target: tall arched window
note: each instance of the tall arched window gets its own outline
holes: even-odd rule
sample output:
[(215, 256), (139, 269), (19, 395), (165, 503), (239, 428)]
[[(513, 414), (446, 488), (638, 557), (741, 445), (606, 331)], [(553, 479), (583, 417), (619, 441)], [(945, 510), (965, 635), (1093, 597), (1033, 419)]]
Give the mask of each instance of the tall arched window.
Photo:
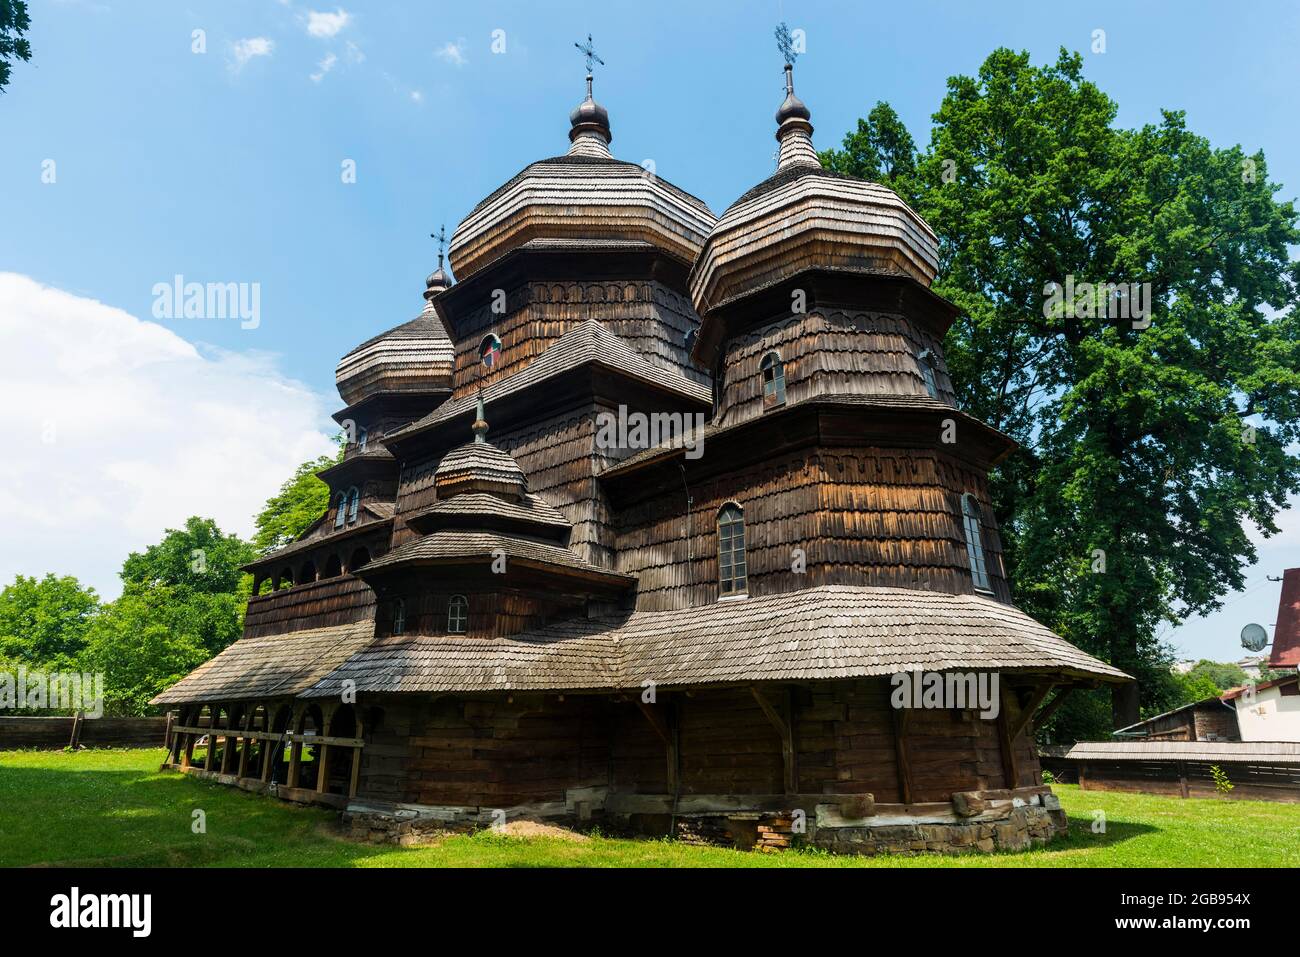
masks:
[(719, 582), (720, 596), (745, 594), (747, 587), (747, 569), (744, 518), (742, 509), (736, 503), (728, 503), (718, 513)]
[(398, 635), (403, 634), (405, 629), (405, 620), (406, 616), (404, 600), (399, 598), (393, 600), (392, 625), (392, 635)]
[(966, 492), (962, 497), (962, 508), (964, 532), (973, 582), (977, 590), (991, 591), (986, 567), (982, 537), (982, 524), (980, 507), (972, 494)]
[(366, 450), (368, 442), (368, 429), (362, 426), (358, 431), (357, 435), (356, 446), (358, 451), (362, 451)]
[(343, 527), (346, 520), (347, 506), (347, 497), (346, 493), (340, 493), (337, 499), (336, 506), (336, 513), (334, 526), (336, 529)]
[(357, 520), (359, 504), (359, 490), (354, 486), (350, 491), (349, 497), (348, 516), (348, 523), (354, 522)]
[(468, 603), (466, 597), (462, 595), (451, 596), (448, 607), (447, 633), (462, 634), (467, 632), (468, 610)]
[(918, 356), (918, 363), (928, 394), (933, 398), (938, 398), (935, 371), (934, 353), (928, 348), (921, 351)]
[(765, 409), (784, 405), (786, 400), (784, 368), (780, 355), (774, 351), (770, 351), (761, 360), (760, 369), (762, 377), (763, 397), (763, 405)]

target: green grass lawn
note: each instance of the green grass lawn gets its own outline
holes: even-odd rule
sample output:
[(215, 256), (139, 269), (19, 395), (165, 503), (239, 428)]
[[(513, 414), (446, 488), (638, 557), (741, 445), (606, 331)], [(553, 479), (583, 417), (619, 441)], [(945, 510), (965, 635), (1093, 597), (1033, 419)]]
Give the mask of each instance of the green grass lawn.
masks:
[[(76, 753), (21, 751), (0, 752), (0, 867), (46, 864), (120, 866), (338, 866), (429, 867), (444, 866), (893, 867), (965, 867), (1300, 866), (1300, 805), (1262, 802), (1201, 800), (1089, 791), (1059, 784), (1055, 789), (1070, 817), (1070, 834), (1046, 849), (1016, 854), (857, 858), (802, 851), (766, 854), (689, 846), (666, 841), (595, 838), (582, 842), (548, 838), (514, 838), (491, 833), (449, 837), (432, 846), (412, 848), (360, 845), (339, 837), (336, 812), (297, 806), (158, 769), (163, 750), (93, 750)], [(206, 834), (192, 833), (193, 810), (206, 814)], [(1105, 811), (1106, 833), (1092, 833), (1093, 814)]]

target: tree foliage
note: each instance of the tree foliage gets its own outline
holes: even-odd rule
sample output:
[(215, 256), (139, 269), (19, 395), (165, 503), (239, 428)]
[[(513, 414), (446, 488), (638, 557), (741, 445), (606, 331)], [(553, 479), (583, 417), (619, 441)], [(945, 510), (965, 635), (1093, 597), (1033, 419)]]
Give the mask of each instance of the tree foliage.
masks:
[(255, 520), (256, 530), (252, 544), (258, 553), (264, 555), (294, 541), (329, 508), (329, 486), (315, 474), (339, 461), (339, 455), (333, 456), (325, 455), (299, 466), (292, 477), (283, 484), (277, 494), (270, 499)]
[(24, 35), (30, 29), (30, 21), (25, 0), (0, 0), (0, 94), (11, 79), (12, 60), (31, 61), (31, 44)]
[[(1300, 241), (1295, 205), (1278, 199), (1263, 154), (1216, 147), (1187, 129), (1182, 112), (1164, 112), (1160, 122), (1134, 130), (1115, 127), (1116, 104), (1083, 77), (1081, 57), (1063, 51), (1052, 66), (1033, 66), (1027, 54), (999, 48), (973, 77), (953, 76), (934, 120), (931, 141), (910, 175), (899, 161), (891, 183), (929, 222), (941, 239), (941, 271), (934, 289), (962, 308), (946, 342), (949, 364), (963, 408), (1016, 439), (1022, 447), (990, 477), (1017, 602), (1078, 645), (1115, 663), (1140, 681), (1116, 690), (1111, 707), (1114, 727), (1137, 720), (1140, 707), (1153, 707), (1169, 672), (1156, 637), (1158, 626), (1215, 610), (1256, 557), (1245, 523), (1275, 534), (1274, 516), (1300, 487), (1300, 459), (1288, 450), (1300, 437), (1300, 316), (1295, 307), (1300, 268), (1289, 259), (1288, 245)], [(1149, 325), (1095, 309), (1045, 309), (1052, 286), (1068, 282), (1151, 285)], [(892, 112), (877, 105), (857, 145), (825, 160), (833, 168), (879, 168)]]
[(93, 588), (82, 587), (75, 577), (48, 574), (42, 579), (20, 575), (0, 592), (0, 657), (49, 669), (67, 670), (85, 647), (87, 630), (101, 604)]

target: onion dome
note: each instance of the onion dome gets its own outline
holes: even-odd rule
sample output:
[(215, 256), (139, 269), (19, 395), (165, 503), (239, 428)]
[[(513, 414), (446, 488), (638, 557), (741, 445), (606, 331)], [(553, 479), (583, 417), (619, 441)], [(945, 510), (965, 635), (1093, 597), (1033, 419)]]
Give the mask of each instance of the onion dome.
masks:
[(382, 392), (425, 392), (450, 389), (454, 353), (452, 343), (434, 309), (433, 300), (448, 285), (448, 278), (442, 268), (440, 256), (439, 268), (426, 280), (425, 307), (417, 318), (386, 331), (356, 347), (342, 358), (336, 368), (336, 384), (341, 397), (350, 406), (371, 395)]
[(652, 244), (687, 264), (694, 262), (716, 218), (706, 204), (638, 164), (612, 158), (609, 147), (612, 137), (607, 110), (592, 98), (592, 76), (587, 74), (587, 97), (570, 113), (569, 148), (565, 155), (544, 159), (531, 164), (477, 205), (456, 229), (448, 253), (457, 278), (464, 281), (490, 263), (533, 240), (554, 240), (588, 242), (628, 241)]
[(811, 113), (794, 92), (792, 66), (786, 65), (786, 97), (776, 114), (779, 153), (776, 173), (740, 197), (718, 220), (691, 272), (690, 287), (694, 306), (699, 315), (811, 269), (881, 275), (908, 276), (929, 287), (938, 269), (938, 244), (934, 232), (895, 192), (883, 186), (823, 169), (812, 143)]

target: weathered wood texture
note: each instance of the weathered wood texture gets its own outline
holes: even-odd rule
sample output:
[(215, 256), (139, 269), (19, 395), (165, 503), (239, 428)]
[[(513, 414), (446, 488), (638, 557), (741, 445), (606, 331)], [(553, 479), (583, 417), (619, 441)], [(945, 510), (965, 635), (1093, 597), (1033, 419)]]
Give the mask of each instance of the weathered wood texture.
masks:
[[(692, 508), (686, 517), (686, 489), (671, 489), (633, 504), (620, 514), (617, 571), (639, 576), (638, 609), (668, 610), (713, 602), (718, 595), (717, 512), (732, 500), (744, 508), (750, 595), (763, 595), (827, 584), (860, 584), (928, 589), (965, 594), (973, 589), (961, 518), (961, 494), (971, 491), (982, 508), (986, 564), (995, 596), (1009, 602), (998, 534), (984, 478), (955, 458), (934, 450), (825, 448), (797, 450), (745, 469), (739, 469), (690, 485)], [(802, 549), (803, 573), (796, 571), (800, 558), (795, 549)]]
[[(488, 806), (563, 800), (565, 789), (597, 785), (640, 794), (671, 793), (664, 730), (676, 728), (680, 794), (781, 794), (786, 788), (782, 739), (748, 688), (720, 688), (664, 696), (645, 713), (636, 700), (596, 696), (496, 696), (425, 701), (391, 697), (382, 706), (384, 715), (367, 734), (360, 793), (366, 797), (419, 803)], [(887, 679), (794, 686), (790, 695), (798, 793), (873, 794), (878, 802), (901, 803), (902, 797)], [(945, 802), (954, 792), (1006, 788), (996, 722), (979, 718), (973, 711), (919, 710), (909, 713), (906, 735), (912, 802)], [(1018, 787), (1039, 784), (1038, 764), (1029, 729), (1017, 736)], [(768, 691), (776, 701), (784, 689)], [(661, 724), (647, 719), (662, 713)]]
[(943, 355), (942, 343), (926, 328), (898, 314), (866, 312), (853, 313), (837, 310), (784, 317), (729, 340), (724, 353), (720, 391), (720, 422), (730, 425), (761, 416), (764, 412), (761, 361), (766, 354), (775, 350), (783, 360), (787, 403), (794, 403), (821, 396), (882, 395), (929, 398), (921, 368), (921, 355), (927, 348), (931, 352), (938, 401), (955, 407), (956, 403)]
[[(97, 719), (86, 719), (81, 722), (79, 732), (79, 744), (84, 747), (163, 747), (166, 728), (166, 717), (125, 718), (104, 717)], [(61, 750), (69, 746), (75, 718), (71, 716), (13, 716), (0, 718), (0, 751), (26, 748)]]
[[(493, 312), (493, 300), (485, 301), (458, 317), (455, 345), (454, 398), (472, 395), (481, 383), (486, 385), (519, 372), (565, 333), (590, 318), (606, 324), (652, 364), (679, 372), (700, 383), (707, 384), (707, 374), (691, 363), (686, 348), (686, 334), (698, 326), (698, 320), (685, 297), (659, 282), (632, 279), (601, 282), (582, 281), (525, 283), (505, 289), (505, 312)], [(498, 335), (502, 344), (501, 358), (495, 368), (485, 373), (479, 357), (480, 344), (487, 333)]]
[(365, 582), (348, 574), (296, 586), (251, 598), (245, 620), (244, 637), (258, 637), (300, 630), (361, 622), (375, 616), (375, 593)]

